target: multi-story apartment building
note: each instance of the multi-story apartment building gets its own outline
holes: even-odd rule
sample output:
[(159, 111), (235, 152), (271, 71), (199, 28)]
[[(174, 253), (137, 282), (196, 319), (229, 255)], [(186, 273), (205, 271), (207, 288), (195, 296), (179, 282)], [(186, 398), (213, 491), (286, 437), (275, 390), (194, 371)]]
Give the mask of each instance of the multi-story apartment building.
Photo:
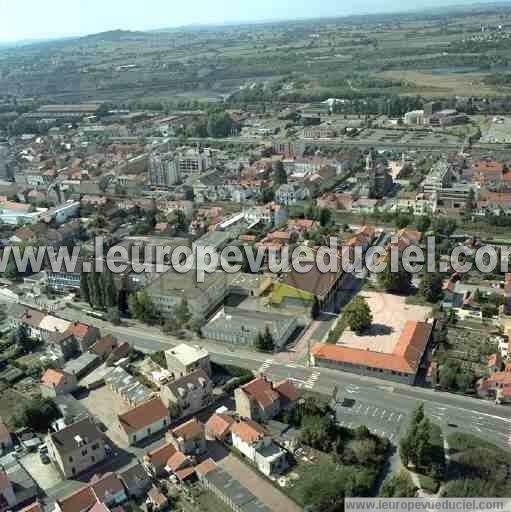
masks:
[(179, 166), (178, 162), (173, 154), (169, 153), (161, 155), (152, 155), (149, 160), (149, 177), (151, 186), (162, 188), (168, 188), (178, 183), (180, 179)]
[(160, 393), (161, 398), (167, 407), (173, 408), (177, 410), (180, 416), (186, 416), (195, 413), (210, 404), (212, 400), (212, 391), (213, 385), (207, 374), (201, 368), (188, 375), (170, 383), (162, 387)]
[(172, 374), (174, 378), (179, 378), (187, 375), (199, 369), (204, 370), (210, 377), (211, 373), (211, 368), (209, 352), (201, 347), (188, 345), (184, 343), (165, 351), (165, 355), (167, 364), (167, 368)]
[(90, 418), (86, 418), (48, 436), (46, 443), (48, 447), (49, 457), (55, 464), (66, 478), (73, 478), (105, 460), (106, 456), (105, 445), (105, 439), (102, 433), (97, 426)]

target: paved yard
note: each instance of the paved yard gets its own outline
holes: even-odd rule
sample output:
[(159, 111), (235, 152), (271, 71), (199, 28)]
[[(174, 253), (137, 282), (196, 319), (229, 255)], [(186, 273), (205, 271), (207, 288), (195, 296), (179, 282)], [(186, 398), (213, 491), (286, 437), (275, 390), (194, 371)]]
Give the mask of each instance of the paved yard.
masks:
[(246, 487), (267, 506), (271, 509), (281, 512), (302, 512), (302, 509), (284, 494), (277, 489), (263, 477), (258, 475), (254, 470), (233, 455), (231, 453), (218, 462), (221, 467), (231, 474)]
[(410, 320), (423, 321), (427, 319), (431, 312), (431, 307), (405, 304), (405, 297), (384, 293), (364, 291), (358, 295), (364, 298), (370, 307), (373, 318), (373, 322), (368, 332), (358, 335), (348, 330), (343, 333), (338, 344), (380, 352), (392, 353), (406, 322)]
[(117, 445), (122, 448), (127, 448), (127, 444), (124, 438), (121, 434), (118, 427), (118, 421), (117, 416), (125, 412), (130, 409), (129, 405), (117, 395), (107, 387), (103, 387), (93, 390), (84, 398), (79, 402), (88, 409), (92, 415), (104, 425), (106, 429), (106, 435)]
[(40, 459), (38, 452), (34, 453), (30, 453), (21, 458), (20, 462), (34, 479), (41, 489), (46, 492), (50, 489), (64, 481), (63, 478), (57, 469), (53, 464), (43, 464)]

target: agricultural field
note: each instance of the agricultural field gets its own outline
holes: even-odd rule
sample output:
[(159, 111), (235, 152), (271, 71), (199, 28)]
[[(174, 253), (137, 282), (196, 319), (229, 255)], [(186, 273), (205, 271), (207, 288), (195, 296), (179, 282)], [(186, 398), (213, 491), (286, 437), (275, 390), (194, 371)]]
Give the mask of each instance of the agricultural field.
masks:
[[(148, 32), (112, 31), (74, 39), (61, 40), (0, 50), (0, 89), (4, 94), (44, 101), (64, 102), (100, 100), (139, 104), (193, 102), (215, 102), (233, 98), (240, 103), (265, 102), (317, 102), (329, 98), (376, 98), (394, 95), (419, 95), (431, 97), (455, 95), (472, 95), (476, 88), (481, 95), (500, 95), (509, 92), (505, 73), (510, 70), (509, 52), (511, 41), (507, 36), (511, 25), (511, 8), (503, 5), (462, 11), (456, 9), (416, 14), (379, 15), (211, 27), (207, 29), (187, 28), (164, 29)], [(481, 25), (488, 27), (487, 35), (480, 37)]]

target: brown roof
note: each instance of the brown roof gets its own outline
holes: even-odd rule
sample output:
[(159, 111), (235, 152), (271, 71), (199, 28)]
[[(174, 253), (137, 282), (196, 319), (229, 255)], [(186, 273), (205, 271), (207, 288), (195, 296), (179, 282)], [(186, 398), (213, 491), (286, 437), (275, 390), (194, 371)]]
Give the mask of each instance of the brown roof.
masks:
[(193, 418), (188, 421), (177, 427), (172, 430), (172, 433), (175, 438), (183, 438), (186, 442), (186, 440), (195, 439), (198, 437), (204, 436), (204, 424), (195, 418)]
[(182, 469), (182, 467), (185, 463), (189, 462), (189, 458), (183, 453), (179, 451), (176, 451), (168, 460), (166, 466), (168, 468), (173, 472), (177, 471), (178, 469)]
[(168, 443), (164, 445), (147, 453), (144, 457), (147, 463), (151, 464), (156, 467), (165, 465), (166, 463), (177, 451), (175, 447), (172, 443)]
[(57, 500), (57, 502), (63, 512), (74, 512), (86, 510), (94, 505), (97, 501), (97, 500), (90, 486), (85, 486), (80, 489), (72, 494), (60, 500)]
[(430, 337), (432, 329), (432, 325), (426, 322), (408, 321), (405, 325), (398, 342), (395, 347), (393, 353), (384, 353), (329, 344), (317, 343), (312, 349), (312, 355), (317, 358), (330, 360), (374, 368), (378, 368), (412, 374), (416, 373)]
[(208, 458), (200, 464), (195, 467), (195, 471), (199, 474), (201, 475), (205, 475), (212, 471), (214, 471), (217, 467), (217, 466), (213, 459), (209, 458)]
[[(332, 265), (338, 270), (334, 272), (330, 271), (326, 272), (321, 272), (317, 264), (315, 254), (313, 260), (309, 262), (304, 259), (301, 260), (301, 265), (305, 268), (310, 264), (310, 269), (306, 272), (298, 272), (293, 264), (291, 270), (284, 274), (283, 282), (288, 285), (307, 292), (311, 293), (321, 299), (327, 296), (329, 292), (338, 280), (339, 276), (342, 272), (341, 261), (337, 257), (337, 261)], [(324, 259), (326, 267), (330, 268), (328, 255), (325, 255)]]
[(296, 388), (290, 381), (286, 379), (276, 384), (274, 388), (279, 394), (282, 397), (286, 400), (290, 402), (295, 402), (298, 398), (298, 392)]
[(232, 425), (231, 430), (232, 434), (237, 436), (243, 441), (247, 443), (252, 443), (256, 442), (260, 440), (264, 437), (266, 433), (260, 425), (255, 422), (251, 420), (241, 420)]
[(113, 349), (117, 346), (117, 339), (113, 335), (109, 334), (99, 339), (96, 343), (91, 346), (90, 351), (91, 351), (100, 356), (104, 355), (106, 353), (111, 353)]
[(67, 330), (68, 333), (72, 333), (75, 337), (82, 338), (86, 336), (92, 327), (86, 324), (81, 323), (77, 322), (75, 322), (71, 324), (71, 325)]
[(216, 437), (223, 437), (230, 429), (231, 425), (235, 422), (234, 418), (228, 415), (220, 414), (213, 414), (209, 419), (206, 424), (206, 430), (210, 433)]
[(161, 507), (167, 503), (167, 499), (154, 485), (148, 492), (148, 496), (151, 502), (155, 505), (159, 507)]
[(100, 478), (94, 477), (91, 481), (91, 486), (98, 500), (103, 501), (108, 497), (122, 492), (124, 488), (120, 479), (115, 474), (111, 473), (107, 473)]
[(46, 314), (37, 310), (31, 309), (26, 309), (21, 319), (21, 322), (33, 327), (37, 328), (41, 322), (46, 316)]
[(47, 369), (41, 378), (41, 383), (47, 386), (52, 387), (56, 387), (65, 381), (66, 377), (66, 373), (61, 370), (52, 369)]
[(169, 412), (163, 403), (160, 398), (153, 398), (131, 409), (118, 417), (121, 427), (127, 432), (137, 432), (165, 418), (169, 418)]
[(262, 408), (269, 408), (275, 401), (279, 399), (279, 395), (273, 388), (272, 384), (264, 376), (260, 376), (240, 387), (247, 394), (250, 399), (257, 401)]

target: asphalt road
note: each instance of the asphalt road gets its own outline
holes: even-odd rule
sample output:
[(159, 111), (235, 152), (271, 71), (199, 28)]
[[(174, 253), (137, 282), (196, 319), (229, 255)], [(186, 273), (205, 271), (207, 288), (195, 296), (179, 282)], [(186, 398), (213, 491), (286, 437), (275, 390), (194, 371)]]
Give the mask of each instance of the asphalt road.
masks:
[[(287, 361), (284, 354), (278, 354), (274, 357), (204, 340), (194, 340), (210, 352), (213, 362), (236, 365), (258, 372), (263, 372), (275, 380), (289, 378), (301, 389), (331, 396), (337, 386), (337, 401), (342, 402), (345, 398), (355, 400), (353, 407), (338, 407), (338, 421), (351, 426), (365, 424), (373, 430), (388, 437), (395, 442), (404, 431), (409, 417), (420, 401), (424, 402), (427, 414), (447, 432), (462, 431), (473, 434), (506, 448), (511, 448), (511, 408), (475, 398), (393, 383), (383, 380), (322, 368), (310, 368), (292, 361), (292, 357)], [(98, 326), (105, 333), (111, 333), (145, 353), (165, 350), (184, 341), (163, 335), (155, 330), (113, 325), (88, 317), (83, 320)]]

